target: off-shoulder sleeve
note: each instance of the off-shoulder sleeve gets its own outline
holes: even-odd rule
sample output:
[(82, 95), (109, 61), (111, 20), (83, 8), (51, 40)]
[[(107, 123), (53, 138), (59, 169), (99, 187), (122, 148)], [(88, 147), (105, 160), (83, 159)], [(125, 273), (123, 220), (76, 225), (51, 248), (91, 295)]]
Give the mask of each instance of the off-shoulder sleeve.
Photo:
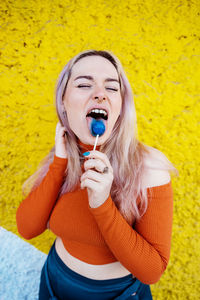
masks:
[(173, 195), (171, 182), (164, 185), (147, 189), (148, 195), (148, 207), (146, 212), (142, 218), (131, 227), (126, 221), (119, 211), (110, 197), (100, 206), (96, 208), (89, 208), (96, 221), (107, 244), (116, 258), (136, 277), (142, 282), (148, 284), (152, 284), (158, 281), (166, 268), (169, 260), (170, 252), (172, 225), (173, 203)]
[(19, 233), (26, 239), (30, 239), (39, 235), (46, 230), (50, 214), (55, 203), (59, 192), (63, 182), (65, 171), (67, 164), (67, 159), (61, 158), (54, 155), (54, 159), (52, 163), (49, 167), (49, 169), (47, 173), (38, 187), (33, 190), (21, 203), (17, 210), (16, 217), (17, 225)]

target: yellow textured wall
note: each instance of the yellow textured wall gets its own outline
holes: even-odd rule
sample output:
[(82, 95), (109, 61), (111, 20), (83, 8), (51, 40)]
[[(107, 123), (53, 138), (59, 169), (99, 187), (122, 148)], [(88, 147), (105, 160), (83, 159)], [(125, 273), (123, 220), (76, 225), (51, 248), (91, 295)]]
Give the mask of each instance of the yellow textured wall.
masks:
[[(179, 170), (180, 176), (173, 180), (174, 194), (174, 220), (171, 259), (167, 270), (159, 282), (151, 287), (155, 299), (199, 299), (200, 291), (200, 231), (199, 226), (200, 212), (199, 207), (200, 189), (199, 128), (200, 106), (200, 6), (199, 1), (182, 0), (108, 1), (71, 0), (67, 1), (56, 0), (52, 1), (31, 0), (23, 1), (6, 0), (0, 2), (0, 146), (0, 160), (0, 225), (17, 234), (15, 218), (16, 210), (22, 198), (21, 187), (26, 178), (33, 173), (40, 161), (54, 144), (54, 134), (57, 121), (54, 104), (54, 87), (59, 73), (69, 58), (83, 50), (92, 48), (110, 50), (118, 56), (124, 66), (134, 91), (138, 119), (139, 137), (143, 142), (163, 151)], [(29, 241), (42, 251), (47, 252), (54, 238), (53, 234), (46, 232), (41, 236)]]

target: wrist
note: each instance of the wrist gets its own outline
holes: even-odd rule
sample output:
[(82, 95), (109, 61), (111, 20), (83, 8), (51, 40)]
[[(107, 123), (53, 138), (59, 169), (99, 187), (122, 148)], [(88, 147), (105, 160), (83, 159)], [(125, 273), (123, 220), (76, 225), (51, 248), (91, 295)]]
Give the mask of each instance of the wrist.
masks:
[(96, 203), (95, 204), (92, 200), (92, 202), (89, 202), (90, 209), (91, 208), (96, 208), (100, 206), (102, 204)]
[(66, 159), (67, 158), (67, 154), (59, 151), (55, 151), (55, 156), (57, 156), (57, 157)]
[(100, 200), (102, 201), (98, 200), (100, 201), (96, 200), (95, 202), (95, 200), (89, 201), (89, 204), (90, 208), (97, 208), (103, 204), (106, 200), (106, 198), (104, 201)]
[(109, 196), (101, 205), (100, 205), (96, 207), (91, 207), (89, 202), (88, 204), (89, 208), (93, 214), (97, 215), (107, 213), (108, 210), (112, 209), (113, 204), (114, 204), (110, 195)]
[(59, 158), (67, 159), (67, 155), (62, 154), (58, 153), (55, 152), (55, 156)]

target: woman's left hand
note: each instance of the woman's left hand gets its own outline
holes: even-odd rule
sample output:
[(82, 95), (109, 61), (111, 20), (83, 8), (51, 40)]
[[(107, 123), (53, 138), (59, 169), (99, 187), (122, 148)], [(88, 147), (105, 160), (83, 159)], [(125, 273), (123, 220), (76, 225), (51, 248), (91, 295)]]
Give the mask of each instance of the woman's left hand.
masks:
[(81, 188), (87, 188), (88, 193), (89, 205), (94, 208), (99, 206), (104, 203), (109, 196), (113, 180), (113, 170), (108, 158), (104, 153), (94, 150), (96, 151), (90, 151), (90, 155), (86, 156), (87, 160), (85, 161), (84, 166), (85, 171), (82, 175), (80, 181), (81, 179)]

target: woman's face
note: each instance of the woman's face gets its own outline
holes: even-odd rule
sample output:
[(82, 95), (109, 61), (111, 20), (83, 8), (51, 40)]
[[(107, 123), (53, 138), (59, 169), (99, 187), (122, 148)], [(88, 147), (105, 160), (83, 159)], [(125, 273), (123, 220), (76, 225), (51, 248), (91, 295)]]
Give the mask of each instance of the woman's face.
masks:
[[(93, 145), (95, 141), (95, 137), (91, 134), (90, 129), (92, 120), (95, 118), (102, 120), (105, 126), (105, 131), (103, 135), (98, 138), (98, 145), (103, 144), (109, 137), (121, 110), (122, 100), (120, 91), (119, 78), (117, 71), (111, 62), (105, 58), (100, 56), (88, 56), (81, 59), (73, 66), (71, 76), (69, 80), (63, 100), (67, 115), (70, 128), (82, 143)], [(91, 113), (94, 108), (96, 110)]]

